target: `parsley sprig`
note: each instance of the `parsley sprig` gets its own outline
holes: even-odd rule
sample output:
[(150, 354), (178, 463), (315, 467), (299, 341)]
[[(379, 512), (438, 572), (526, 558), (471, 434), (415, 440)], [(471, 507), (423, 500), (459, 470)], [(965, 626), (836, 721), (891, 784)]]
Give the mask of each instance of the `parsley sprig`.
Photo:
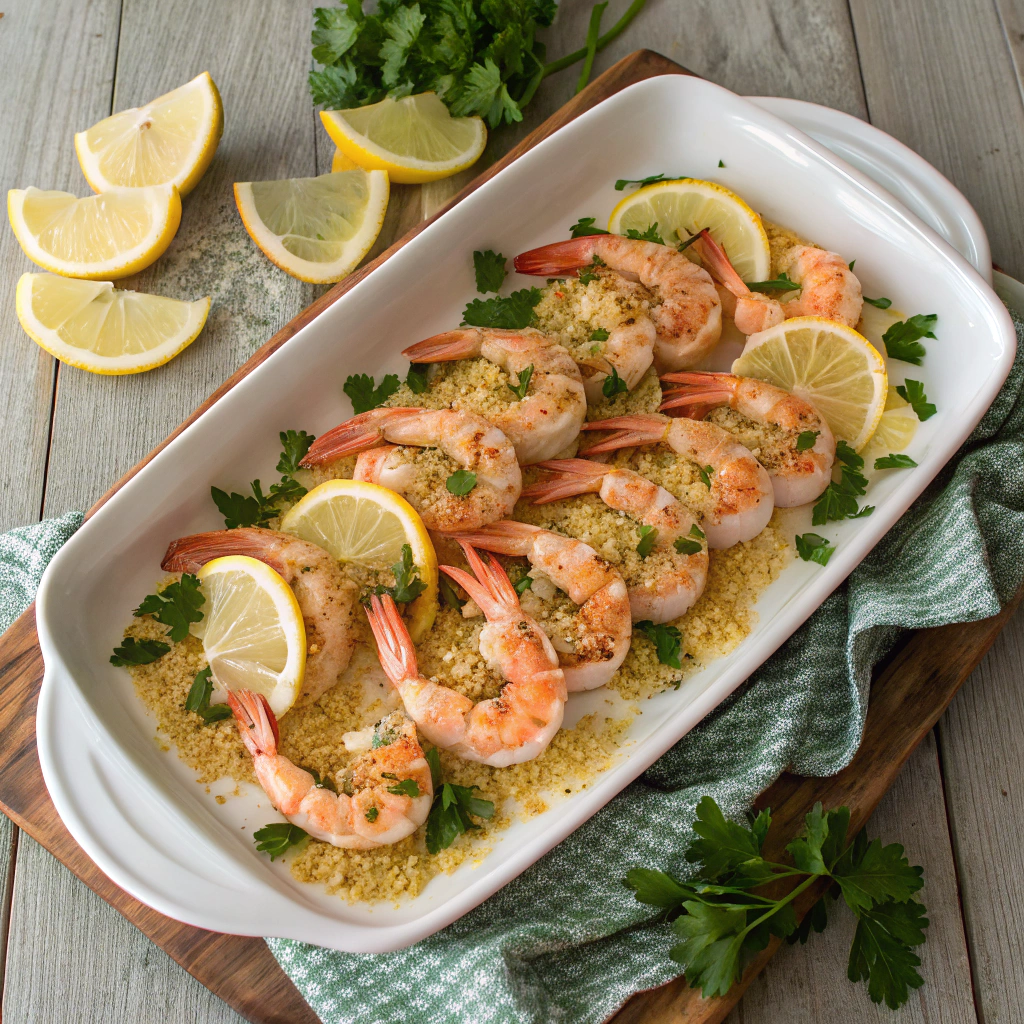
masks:
[(795, 540), (798, 556), (805, 561), (812, 561), (823, 566), (827, 565), (836, 548), (825, 538), (815, 533), (809, 532), (802, 535), (796, 535)]
[(592, 217), (582, 217), (570, 227), (570, 237), (575, 238), (593, 235), (606, 235), (610, 233), (607, 230), (596, 227), (596, 218)]
[(626, 231), (626, 237), (636, 240), (640, 240), (653, 242), (664, 245), (664, 240), (658, 231), (658, 222), (651, 224), (642, 232), (635, 228), (628, 228)]
[(904, 454), (898, 453), (891, 453), (887, 455), (877, 458), (874, 463), (875, 470), (909, 468), (913, 468), (918, 465), (914, 459)]
[(506, 257), (491, 250), (473, 251), (473, 259), (477, 291), (483, 294), (489, 291), (498, 292), (507, 276)]
[(874, 511), (874, 506), (858, 507), (857, 498), (865, 494), (868, 481), (861, 471), (864, 466), (864, 461), (845, 441), (839, 440), (836, 446), (836, 459), (840, 469), (840, 481), (832, 480), (813, 507), (812, 524), (816, 526), (845, 519), (866, 517)]
[(919, 339), (924, 338), (935, 339), (936, 337), (932, 329), (937, 321), (937, 314), (918, 314), (903, 321), (892, 324), (885, 332), (882, 338), (888, 357), (920, 365), (926, 353), (924, 346), (920, 344)]
[(620, 394), (628, 393), (628, 386), (625, 380), (618, 375), (616, 368), (612, 365), (610, 374), (603, 379), (602, 386), (602, 393), (605, 398), (613, 399)]
[(481, 828), (472, 818), (490, 819), (494, 813), (494, 803), (474, 796), (477, 786), (466, 787), (450, 783), (443, 782), (438, 749), (432, 748), (424, 754), (431, 770), (434, 799), (427, 819), (426, 842), (428, 853), (435, 854), (451, 846), (458, 837), (467, 831)]
[[(803, 832), (786, 846), (792, 865), (765, 860), (762, 852), (771, 824), (770, 810), (763, 810), (746, 825), (727, 820), (716, 802), (706, 795), (697, 806), (696, 838), (686, 852), (686, 859), (696, 866), (694, 880), (683, 882), (662, 871), (638, 868), (628, 872), (625, 882), (640, 902), (659, 908), (672, 921), (677, 940), (668, 955), (683, 966), (688, 984), (701, 988), (704, 999), (726, 994), (742, 975), (746, 954), (763, 949), (771, 936), (806, 942), (812, 929), (821, 932), (828, 922), (827, 901), (842, 898), (858, 920), (847, 972), (851, 980), (867, 980), (870, 999), (896, 1009), (908, 1000), (910, 990), (923, 984), (913, 947), (924, 943), (925, 908), (912, 897), (922, 888), (922, 868), (909, 865), (900, 844), (882, 845), (878, 839), (869, 842), (863, 829), (850, 843), (847, 836), (851, 812), (845, 806), (825, 813), (819, 802), (806, 817)], [(802, 892), (828, 879), (830, 888), (799, 925), (792, 904)], [(780, 897), (779, 883), (797, 883)]]
[(202, 621), (203, 613), (200, 609), (205, 602), (205, 598), (200, 589), (198, 577), (192, 574), (184, 573), (179, 581), (172, 582), (157, 593), (147, 595), (133, 613), (135, 617), (150, 615), (162, 624), (168, 626), (168, 638), (176, 643), (181, 642), (189, 632), (189, 624)]
[(663, 181), (689, 180), (688, 176), (682, 175), (673, 176), (660, 173), (639, 179), (620, 179), (616, 180), (614, 187), (616, 191), (623, 191), (628, 185), (635, 185), (639, 187), (644, 187), (648, 185)]
[(896, 391), (903, 399), (909, 403), (919, 420), (923, 422), (935, 414), (937, 410), (936, 406), (928, 401), (922, 382), (910, 379), (906, 379), (902, 385), (896, 385)]
[(163, 641), (146, 639), (138, 640), (130, 636), (123, 639), (121, 646), (115, 647), (109, 660), (111, 664), (120, 667), (150, 664), (169, 652), (171, 646)]
[(196, 713), (203, 721), (204, 726), (232, 717), (231, 708), (225, 703), (211, 705), (210, 700), (213, 688), (212, 669), (208, 666), (198, 672), (186, 698), (184, 706), (186, 710)]
[(254, 841), (259, 852), (268, 853), (273, 861), (276, 857), (284, 855), (291, 846), (300, 843), (308, 837), (308, 833), (299, 827), (289, 822), (276, 822), (264, 826), (253, 833)]
[(659, 663), (681, 670), (682, 634), (677, 627), (661, 624), (656, 624), (649, 620), (642, 620), (634, 624), (634, 629), (638, 631), (655, 646)]
[(411, 546), (403, 543), (400, 560), (390, 567), (395, 579), (395, 584), (390, 587), (379, 584), (375, 587), (374, 591), (378, 596), (386, 593), (391, 595), (396, 604), (406, 604), (412, 602), (424, 592), (426, 585), (419, 577), (420, 571), (418, 566), (414, 564)]
[(462, 326), (469, 326), (517, 330), (528, 327), (534, 321), (534, 307), (540, 302), (541, 292), (539, 288), (533, 287), (515, 291), (506, 297), (497, 296), (487, 299), (475, 299), (468, 303), (463, 313)]
[(370, 375), (363, 373), (348, 376), (343, 386), (343, 391), (351, 401), (354, 413), (360, 414), (379, 407), (398, 390), (400, 383), (397, 374), (386, 374), (379, 386), (375, 385), (375, 379)]

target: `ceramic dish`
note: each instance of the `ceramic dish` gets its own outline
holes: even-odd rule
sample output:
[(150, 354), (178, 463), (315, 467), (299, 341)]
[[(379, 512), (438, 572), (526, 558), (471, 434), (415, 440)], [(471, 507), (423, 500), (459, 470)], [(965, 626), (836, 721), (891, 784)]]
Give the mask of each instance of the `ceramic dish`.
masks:
[[(1016, 344), (1010, 318), (990, 287), (950, 245), (861, 173), (785, 122), (734, 94), (699, 79), (667, 75), (626, 88), (539, 144), (429, 227), (298, 333), (162, 451), (99, 510), (52, 560), (36, 599), (39, 636), (46, 667), (37, 716), (38, 750), (45, 780), (61, 818), (91, 858), (122, 888), (164, 914), (200, 927), (243, 934), (291, 937), (343, 950), (375, 952), (400, 948), (440, 929), (486, 898), (580, 825), (714, 708), (791, 634), (860, 561), (941, 468), (984, 413), (1010, 369)], [(829, 527), (838, 549), (827, 567), (796, 561), (760, 596), (757, 626), (738, 648), (673, 690), (647, 700), (625, 736), (616, 763), (586, 788), (545, 813), (495, 835), (492, 852), (477, 866), (434, 878), (417, 898), (401, 905), (353, 906), (292, 878), (284, 864), (255, 855), (250, 833), (267, 819), (266, 798), (255, 790), (219, 806), (173, 753), (162, 752), (127, 674), (107, 664), (130, 610), (152, 586), (168, 538), (220, 525), (209, 501), (210, 482), (249, 481), (274, 457), (277, 430), (296, 426), (319, 433), (348, 415), (340, 387), (347, 373), (405, 371), (398, 352), (406, 344), (456, 324), (464, 304), (474, 293), (470, 250), (494, 248), (509, 254), (564, 237), (578, 216), (606, 216), (617, 199), (613, 181), (672, 169), (723, 181), (771, 219), (855, 259), (867, 294), (888, 294), (899, 309), (939, 314), (938, 334), (919, 373), (939, 411), (920, 428), (909, 450), (919, 467), (872, 481), (873, 516)], [(588, 710), (586, 694), (572, 697), (566, 717), (571, 722)]]

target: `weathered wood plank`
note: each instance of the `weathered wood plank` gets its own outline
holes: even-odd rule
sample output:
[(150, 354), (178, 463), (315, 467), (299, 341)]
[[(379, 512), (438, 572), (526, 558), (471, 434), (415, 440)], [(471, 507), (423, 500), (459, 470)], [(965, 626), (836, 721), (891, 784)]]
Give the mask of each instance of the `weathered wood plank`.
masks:
[(869, 836), (904, 844), (910, 861), (924, 866), (926, 884), (920, 895), (929, 910), (928, 941), (921, 952), (924, 987), (913, 993), (909, 1002), (897, 1013), (871, 1003), (864, 984), (853, 985), (846, 978), (847, 960), (856, 922), (845, 907), (837, 907), (824, 934), (812, 936), (807, 945), (784, 946), (748, 989), (741, 1003), (727, 1019), (727, 1024), (773, 1024), (784, 1013), (789, 1024), (818, 1024), (823, 1021), (863, 1024), (976, 1024), (969, 968), (935, 740), (933, 733), (922, 742), (868, 823)]
[[(0, 28), (0, 109), (3, 113), (3, 143), (0, 147), (0, 192), (31, 186), (86, 194), (90, 191), (80, 172), (73, 145), (73, 132), (108, 113), (117, 44), (119, 0), (57, 0), (43, 5), (32, 0), (13, 0), (4, 4)], [(40, 270), (25, 257), (6, 221), (0, 233), (0, 306), (5, 314), (0, 320), (0, 406), (4, 411), (4, 428), (0, 442), (0, 531), (39, 519), (44, 480), (56, 362), (30, 340), (14, 316), (16, 283), (23, 272)]]
[(977, 209), (990, 235), (994, 261), (1015, 277), (1024, 273), (1024, 238), (1017, 226), (1017, 212), (1024, 207), (1024, 110), (1011, 58), (997, 12), (991, 0), (959, 0), (955, 3), (932, 3), (927, 0), (896, 0), (882, 5), (868, 0), (850, 0), (871, 122), (914, 148), (955, 183)]
[(985, 1021), (1007, 1022), (1019, 1019), (1024, 1000), (1024, 972), (1019, 953), (1024, 944), (1024, 857), (1015, 826), (1024, 816), (1024, 772), (1022, 766), (1020, 722), (1024, 716), (1024, 615), (1017, 613), (950, 708), (940, 727), (941, 756), (968, 938), (979, 1017)]

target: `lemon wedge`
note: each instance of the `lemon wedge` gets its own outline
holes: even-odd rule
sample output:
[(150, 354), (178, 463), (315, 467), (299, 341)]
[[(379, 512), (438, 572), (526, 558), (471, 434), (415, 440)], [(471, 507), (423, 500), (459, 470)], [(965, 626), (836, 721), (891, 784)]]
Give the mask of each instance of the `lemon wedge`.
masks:
[(247, 556), (227, 556), (212, 560), (197, 571), (201, 590), (206, 600), (202, 621), (190, 625), (191, 632), (201, 640), (216, 684), (215, 693), (246, 688), (265, 696), (276, 716), (281, 717), (292, 707), (300, 693), (306, 661), (306, 638), (302, 615), (293, 592), (281, 576), (262, 562)]
[(403, 545), (410, 545), (413, 562), (426, 589), (405, 609), (413, 642), (420, 641), (432, 625), (436, 614), (438, 581), (436, 556), (428, 533), (419, 515), (405, 499), (387, 488), (371, 483), (346, 479), (329, 480), (310, 491), (282, 519), (280, 529), (324, 548), (340, 561), (356, 563), (373, 568), (387, 568), (401, 561)]
[(148, 267), (165, 251), (176, 233), (181, 217), (181, 202), (176, 186), (169, 184), (135, 189), (123, 189), (82, 198), (64, 192), (39, 190), (35, 187), (8, 191), (8, 215), (16, 237), (28, 258), (46, 270), (66, 276), (98, 280), (123, 278)]
[(883, 413), (866, 449), (866, 461), (870, 461), (875, 457), (904, 451), (910, 444), (917, 431), (919, 420), (907, 401), (897, 393), (895, 386), (890, 385)]
[(320, 114), (323, 125), (337, 148), (358, 165), (367, 169), (387, 171), (392, 181), (400, 183), (424, 183), (450, 176), (472, 165), (483, 154), (488, 132), (481, 117), (452, 117), (446, 105), (432, 91), (396, 99), (387, 98), (377, 103), (347, 110), (323, 110)]
[(657, 222), (659, 234), (668, 245), (675, 245), (706, 228), (714, 239), (725, 251), (743, 281), (762, 281), (770, 278), (770, 252), (768, 239), (759, 216), (736, 194), (716, 183), (694, 179), (682, 179), (656, 183), (639, 189), (621, 200), (610, 216), (609, 231), (623, 235), (630, 229), (643, 231)]
[(742, 353), (732, 366), (733, 373), (765, 380), (805, 398), (824, 416), (833, 433), (859, 451), (868, 441), (882, 416), (887, 396), (887, 377), (884, 362), (877, 350), (858, 332), (842, 324), (816, 317), (802, 317), (788, 320), (775, 327), (750, 336)]
[(234, 184), (236, 204), (246, 230), (256, 244), (273, 263), (292, 276), (311, 283), (328, 283), (340, 280), (353, 270), (371, 248), (381, 229), (389, 198), (389, 181), (386, 172), (355, 169), (313, 177)]
[(212, 160), (223, 131), (223, 110), (219, 91), (207, 71), (191, 81), (143, 106), (122, 111), (104, 119), (86, 130), (75, 135), (75, 147), (83, 174), (94, 191), (103, 192), (120, 187), (141, 187), (159, 184), (174, 184), (183, 196), (197, 184)]
[(42, 348), (63, 362), (99, 374), (124, 374), (141, 372), (164, 364), (195, 340), (205, 324), (211, 300), (207, 297), (190, 302), (125, 290), (115, 290), (112, 283), (79, 280), (47, 274), (25, 273), (19, 280), (16, 293), (16, 310), (23, 328)]
[(351, 170), (360, 166), (344, 154), (341, 150), (336, 148), (333, 155), (332, 160), (331, 172), (336, 173), (342, 171)]

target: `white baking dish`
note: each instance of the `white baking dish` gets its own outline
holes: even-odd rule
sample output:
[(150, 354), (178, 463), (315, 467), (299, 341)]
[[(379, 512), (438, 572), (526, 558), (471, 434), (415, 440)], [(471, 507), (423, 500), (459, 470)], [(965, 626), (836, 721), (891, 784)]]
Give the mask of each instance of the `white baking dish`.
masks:
[[(200, 927), (242, 934), (291, 937), (343, 950), (375, 952), (400, 948), (436, 931), (475, 906), (575, 829), (713, 709), (784, 641), (849, 573), (924, 488), (978, 422), (1010, 370), (1016, 344), (1011, 321), (992, 289), (957, 252), (892, 198), (873, 189), (869, 179), (775, 116), (719, 87), (692, 77), (666, 76), (639, 83), (612, 97), (550, 137), (478, 189), (310, 323), (179, 436), (90, 519), (52, 561), (37, 597), (38, 630), (46, 667), (36, 720), (42, 771), (57, 810), (76, 840), (114, 882), (162, 913)], [(627, 734), (618, 762), (589, 786), (546, 813), (498, 834), (484, 862), (432, 880), (420, 896), (398, 907), (353, 906), (292, 879), (285, 865), (256, 854), (250, 832), (275, 816), (258, 790), (218, 805), (173, 753), (162, 752), (126, 673), (107, 663), (133, 607), (152, 586), (168, 539), (221, 524), (209, 497), (210, 483), (241, 485), (272, 467), (279, 429), (300, 428), (320, 433), (349, 414), (340, 386), (349, 372), (405, 372), (399, 351), (407, 344), (458, 323), (465, 302), (474, 296), (471, 250), (493, 248), (509, 255), (564, 236), (578, 216), (606, 216), (618, 198), (613, 180), (661, 171), (717, 179), (740, 193), (767, 217), (857, 261), (857, 273), (869, 295), (887, 294), (904, 311), (940, 314), (923, 368), (894, 364), (893, 375), (921, 378), (939, 412), (922, 426), (909, 451), (920, 466), (873, 480), (868, 497), (877, 510), (868, 518), (828, 526), (838, 548), (827, 568), (797, 561), (758, 600), (759, 623), (738, 649), (673, 690), (647, 701)], [(573, 719), (594, 695), (577, 695), (571, 701)]]

